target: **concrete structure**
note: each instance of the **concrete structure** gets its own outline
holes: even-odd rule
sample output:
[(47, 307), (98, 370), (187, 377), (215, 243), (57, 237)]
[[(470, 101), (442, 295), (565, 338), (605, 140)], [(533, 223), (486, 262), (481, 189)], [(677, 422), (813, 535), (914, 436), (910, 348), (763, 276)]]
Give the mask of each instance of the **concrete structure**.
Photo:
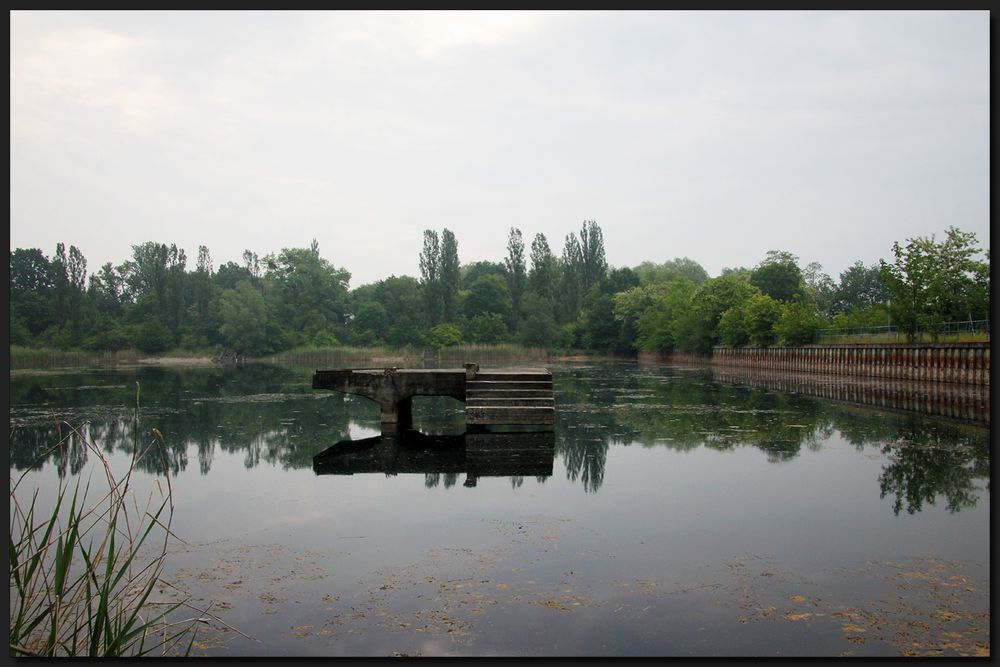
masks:
[(459, 369), (408, 369), (384, 368), (317, 370), (313, 376), (312, 387), (318, 389), (326, 389), (363, 396), (379, 403), (383, 429), (406, 429), (412, 424), (412, 397), (422, 395), (449, 396), (466, 403), (466, 423), (470, 426), (503, 425), (554, 425), (554, 397), (551, 373), (545, 368), (512, 369), (480, 371), (478, 364), (470, 363)]
[(739, 348), (714, 347), (711, 361), (714, 366), (738, 366), (770, 371), (786, 371), (807, 372), (893, 380), (952, 383), (990, 386), (990, 343), (951, 343), (947, 344), (871, 344), (813, 345), (797, 347)]
[(809, 345), (798, 347), (737, 348), (715, 347), (711, 356), (694, 355), (676, 352), (639, 351), (639, 361), (699, 365), (708, 363), (716, 367), (740, 367), (773, 372), (797, 372), (909, 381), (932, 382), (974, 385), (988, 388), (990, 383), (990, 343), (915, 344), (853, 344)]
[(356, 441), (341, 441), (314, 457), (313, 468), (317, 475), (348, 475), (370, 473), (393, 475), (409, 473), (424, 474), (466, 474), (465, 486), (476, 486), (476, 478), (495, 476), (547, 477), (552, 475), (555, 446), (554, 432), (546, 431), (503, 433), (467, 433), (456, 435), (428, 435), (412, 430), (402, 430)]

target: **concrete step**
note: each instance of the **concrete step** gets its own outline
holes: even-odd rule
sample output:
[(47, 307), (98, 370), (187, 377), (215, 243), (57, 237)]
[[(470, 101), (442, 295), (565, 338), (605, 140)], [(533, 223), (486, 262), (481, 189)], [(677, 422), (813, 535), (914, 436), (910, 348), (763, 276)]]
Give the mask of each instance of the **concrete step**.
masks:
[(552, 381), (552, 374), (548, 372), (517, 371), (504, 371), (498, 372), (488, 371), (484, 372), (482, 371), (477, 373), (475, 377), (471, 382), (482, 381)]
[(499, 390), (495, 389), (493, 390), (467, 390), (466, 395), (466, 403), (471, 399), (484, 398), (550, 398), (554, 397), (554, 391), (545, 389), (539, 390), (521, 389)]
[(512, 425), (554, 424), (555, 407), (503, 407), (467, 406), (465, 411), (467, 424), (478, 425), (495, 425), (499, 424)]
[(482, 381), (478, 380), (466, 381), (466, 391), (475, 390), (505, 389), (507, 390), (516, 389), (553, 390), (553, 384), (551, 380), (545, 381)]
[(550, 396), (544, 397), (523, 397), (519, 396), (507, 397), (495, 397), (491, 396), (471, 397), (466, 397), (466, 406), (480, 406), (511, 407), (554, 407), (554, 397)]

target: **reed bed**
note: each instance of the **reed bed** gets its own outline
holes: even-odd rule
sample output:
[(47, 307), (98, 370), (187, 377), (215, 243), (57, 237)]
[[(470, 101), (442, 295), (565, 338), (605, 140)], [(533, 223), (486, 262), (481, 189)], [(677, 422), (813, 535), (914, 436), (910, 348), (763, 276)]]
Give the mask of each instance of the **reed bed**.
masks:
[(527, 348), (512, 344), (465, 344), (436, 350), (428, 348), (346, 347), (304, 347), (269, 356), (258, 360), (268, 363), (317, 369), (359, 366), (379, 367), (383, 366), (412, 367), (456, 366), (468, 362), (475, 362), (483, 366), (494, 366), (528, 362), (543, 362), (548, 359), (548, 352), (540, 348)]
[(62, 350), (46, 348), (30, 348), (12, 345), (10, 349), (10, 369), (43, 369), (93, 367), (110, 367), (136, 364), (139, 358), (138, 352), (134, 349), (115, 351), (93, 352), (78, 350)]

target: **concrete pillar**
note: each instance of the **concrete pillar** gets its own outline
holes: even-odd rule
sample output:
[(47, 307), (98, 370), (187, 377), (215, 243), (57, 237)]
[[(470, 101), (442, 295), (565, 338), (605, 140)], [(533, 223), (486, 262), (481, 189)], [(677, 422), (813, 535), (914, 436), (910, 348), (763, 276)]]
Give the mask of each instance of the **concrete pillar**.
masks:
[(412, 396), (395, 402), (389, 401), (380, 402), (380, 420), (384, 431), (387, 428), (406, 429), (412, 425)]

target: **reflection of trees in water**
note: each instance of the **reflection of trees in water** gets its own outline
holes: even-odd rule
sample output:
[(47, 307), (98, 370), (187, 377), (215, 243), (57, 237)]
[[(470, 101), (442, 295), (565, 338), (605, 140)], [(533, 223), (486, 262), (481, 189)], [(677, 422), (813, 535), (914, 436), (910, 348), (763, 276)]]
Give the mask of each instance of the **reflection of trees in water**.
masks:
[(569, 480), (581, 479), (587, 491), (596, 491), (603, 481), (609, 445), (618, 442), (638, 442), (647, 447), (664, 447), (682, 451), (704, 446), (724, 451), (748, 445), (764, 451), (768, 462), (777, 463), (796, 458), (803, 447), (815, 452), (837, 432), (859, 449), (876, 446), (889, 458), (879, 479), (882, 496), (895, 495), (894, 511), (898, 513), (904, 504), (912, 514), (942, 495), (950, 512), (975, 505), (980, 495), (976, 480), (984, 480), (989, 490), (989, 429), (916, 415), (903, 415), (797, 395), (711, 381), (706, 374), (677, 374), (666, 368), (654, 373), (613, 366), (555, 374), (557, 397), (557, 451), (562, 454)]
[[(134, 404), (134, 377), (140, 378), (141, 398), (138, 428), (129, 419), (90, 417), (87, 424), (90, 440), (108, 451), (131, 455), (137, 442), (141, 451), (154, 441), (153, 427), (163, 433), (164, 443), (156, 447), (156, 454), (137, 460), (136, 469), (155, 474), (163, 471), (164, 462), (174, 475), (188, 466), (188, 446), (195, 445), (200, 472), (208, 474), (216, 451), (244, 452), (244, 463), (250, 468), (263, 462), (288, 467), (312, 467), (312, 455), (347, 435), (348, 413), (341, 395), (317, 395), (309, 385), (311, 377), (286, 369), (267, 366), (252, 366), (239, 369), (190, 369), (180, 370), (146, 369), (132, 373), (105, 374), (96, 379), (85, 374), (20, 379), (12, 396), (12, 407), (18, 400), (66, 404), (69, 409), (92, 408), (87, 414), (121, 413), (122, 403), (109, 403), (110, 398)], [(16, 427), (11, 434), (11, 465), (15, 468), (39, 467), (56, 456), (55, 451), (35, 462), (58, 441), (58, 430), (52, 426), (37, 424)], [(68, 463), (73, 474), (85, 463), (86, 448), (72, 443)], [(79, 384), (103, 385), (111, 388), (71, 392)]]
[(450, 472), (448, 473), (425, 473), (425, 479), (424, 483), (426, 488), (434, 488), (442, 484), (445, 489), (450, 489), (457, 483), (458, 477), (457, 473)]
[(587, 492), (596, 492), (603, 483), (609, 440), (596, 435), (592, 437), (586, 436), (575, 438), (569, 436), (562, 438), (557, 438), (557, 451), (561, 451), (568, 479), (575, 482), (579, 479)]
[(933, 505), (938, 496), (944, 497), (947, 509), (952, 513), (977, 504), (981, 487), (976, 484), (978, 480), (985, 480), (985, 488), (989, 491), (990, 458), (989, 429), (981, 426), (940, 419), (927, 419), (921, 416), (882, 412), (837, 404), (829, 413), (831, 423), (844, 439), (860, 450), (875, 447), (888, 459), (879, 478), (881, 498), (894, 497), (893, 510), (897, 515), (904, 507), (909, 514), (920, 512), (925, 503)]
[(881, 497), (894, 496), (893, 510), (897, 514), (905, 507), (908, 514), (920, 512), (925, 502), (933, 506), (938, 495), (944, 497), (947, 510), (952, 513), (977, 505), (981, 488), (975, 484), (975, 480), (984, 480), (989, 490), (990, 456), (988, 436), (981, 433), (962, 433), (960, 428), (950, 424), (941, 424), (939, 428), (929, 429), (923, 424), (911, 419), (910, 427), (904, 432), (897, 435), (897, 439), (883, 446), (882, 451), (889, 461), (879, 478)]
[[(750, 445), (762, 451), (771, 463), (793, 460), (803, 448), (817, 449), (836, 432), (859, 449), (878, 447), (888, 460), (879, 479), (882, 497), (895, 497), (894, 511), (915, 512), (942, 495), (950, 512), (975, 505), (980, 495), (979, 479), (989, 488), (990, 453), (988, 428), (773, 391), (712, 381), (709, 374), (611, 364), (559, 369), (554, 373), (557, 407), (554, 445), (572, 482), (580, 481), (587, 492), (596, 492), (603, 483), (609, 446), (637, 442), (646, 447), (665, 447), (681, 451), (704, 446), (723, 451)], [(314, 454), (347, 437), (350, 416), (364, 400), (311, 389), (309, 372), (269, 366), (250, 366), (239, 369), (146, 369), (128, 372), (88, 373), (19, 378), (10, 384), (12, 413), (20, 405), (66, 405), (71, 413), (88, 415), (79, 433), (109, 452), (132, 454), (137, 442), (141, 451), (154, 442), (153, 427), (166, 438), (137, 463), (137, 469), (156, 474), (166, 467), (175, 474), (187, 468), (189, 447), (195, 445), (199, 470), (207, 475), (217, 452), (242, 453), (247, 468), (265, 463), (291, 468), (311, 467)], [(51, 460), (61, 476), (78, 474), (87, 464), (87, 447), (71, 429), (41, 415), (33, 423), (11, 429), (10, 452), (12, 470), (37, 469)], [(456, 485), (456, 474), (426, 474), (425, 486)], [(128, 417), (135, 402), (134, 380), (139, 379), (142, 399), (138, 426)], [(377, 409), (372, 408), (364, 425), (377, 428)], [(513, 488), (523, 483), (523, 478), (510, 479)], [(61, 452), (52, 447), (63, 439)]]

